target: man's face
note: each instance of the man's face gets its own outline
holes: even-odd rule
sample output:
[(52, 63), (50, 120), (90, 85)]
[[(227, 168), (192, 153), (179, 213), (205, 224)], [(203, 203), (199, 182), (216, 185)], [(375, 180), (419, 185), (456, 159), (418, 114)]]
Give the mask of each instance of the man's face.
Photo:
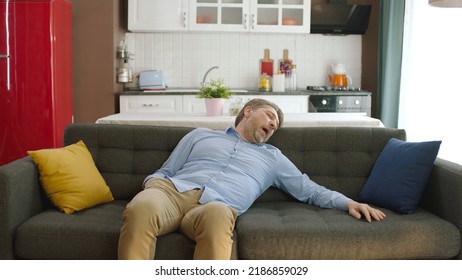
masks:
[(243, 131), (241, 131), (241, 137), (242, 137), (249, 142), (256, 144), (267, 142), (269, 139), (277, 129), (279, 125), (279, 121), (277, 112), (273, 107), (269, 106), (265, 106), (257, 109), (253, 109), (250, 107), (245, 108), (244, 114)]

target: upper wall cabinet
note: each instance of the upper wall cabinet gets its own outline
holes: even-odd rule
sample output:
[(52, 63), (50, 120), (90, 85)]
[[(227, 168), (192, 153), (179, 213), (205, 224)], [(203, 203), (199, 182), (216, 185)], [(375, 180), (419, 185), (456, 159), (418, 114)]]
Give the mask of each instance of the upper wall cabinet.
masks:
[(310, 33), (310, 25), (311, 0), (197, 0), (183, 1), (177, 0), (171, 1), (129, 0), (129, 31), (177, 31), (181, 30), (200, 31), (223, 31), (246, 32), (270, 32), (293, 33)]
[(251, 0), (250, 10), (251, 14), (249, 23), (251, 31), (264, 32), (305, 33), (310, 33), (311, 0)]
[(249, 3), (253, 0), (191, 0), (189, 8), (191, 17), (189, 18), (190, 30), (197, 31), (239, 31), (244, 32), (248, 30), (249, 26)]
[(188, 31), (188, 18), (189, 0), (128, 0), (128, 30), (135, 32), (171, 31)]

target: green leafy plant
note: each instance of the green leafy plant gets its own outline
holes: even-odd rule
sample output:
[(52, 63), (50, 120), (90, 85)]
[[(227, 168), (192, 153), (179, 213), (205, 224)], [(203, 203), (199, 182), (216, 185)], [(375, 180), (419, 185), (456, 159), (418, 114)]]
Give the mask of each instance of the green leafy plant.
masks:
[(231, 98), (232, 94), (228, 86), (224, 83), (222, 79), (218, 79), (220, 80), (211, 80), (210, 83), (203, 83), (198, 94), (197, 93), (197, 98), (222, 98), (227, 99)]

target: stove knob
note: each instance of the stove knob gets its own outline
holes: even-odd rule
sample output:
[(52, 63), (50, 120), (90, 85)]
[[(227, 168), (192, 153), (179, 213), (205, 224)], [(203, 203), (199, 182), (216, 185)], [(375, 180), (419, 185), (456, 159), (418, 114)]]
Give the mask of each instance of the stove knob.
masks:
[(339, 100), (338, 102), (340, 106), (341, 105), (343, 104), (343, 100)]
[(322, 102), (323, 105), (327, 105), (327, 100), (325, 99), (323, 99)]
[(359, 100), (355, 100), (355, 104), (358, 105), (360, 104), (360, 101)]

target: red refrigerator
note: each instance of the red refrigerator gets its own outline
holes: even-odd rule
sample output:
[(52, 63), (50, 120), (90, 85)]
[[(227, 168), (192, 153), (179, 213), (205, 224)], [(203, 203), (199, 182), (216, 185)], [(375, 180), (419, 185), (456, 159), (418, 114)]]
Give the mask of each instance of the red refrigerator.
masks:
[(58, 147), (62, 146), (64, 127), (71, 123), (73, 118), (72, 101), (72, 7), (70, 2), (63, 0), (0, 0), (0, 166), (25, 156), (29, 150)]

